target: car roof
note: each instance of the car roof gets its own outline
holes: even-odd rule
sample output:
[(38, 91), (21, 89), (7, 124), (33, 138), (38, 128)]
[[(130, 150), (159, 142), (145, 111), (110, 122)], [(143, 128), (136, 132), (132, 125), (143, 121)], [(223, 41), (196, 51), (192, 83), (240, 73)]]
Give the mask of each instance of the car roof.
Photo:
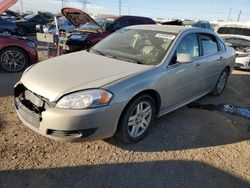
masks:
[(189, 27), (181, 26), (165, 25), (137, 25), (133, 26), (130, 26), (126, 28), (133, 29), (140, 29), (145, 30), (160, 31), (164, 32), (175, 33), (177, 34), (183, 31), (188, 30), (204, 31), (204, 29)]

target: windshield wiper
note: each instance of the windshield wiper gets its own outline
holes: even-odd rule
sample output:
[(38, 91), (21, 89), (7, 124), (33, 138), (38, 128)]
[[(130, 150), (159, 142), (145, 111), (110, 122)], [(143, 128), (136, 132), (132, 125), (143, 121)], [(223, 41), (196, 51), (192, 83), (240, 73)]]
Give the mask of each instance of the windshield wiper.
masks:
[(107, 56), (115, 59), (116, 59), (125, 61), (137, 64), (144, 64), (139, 61), (130, 59), (128, 59), (123, 57), (115, 56)]

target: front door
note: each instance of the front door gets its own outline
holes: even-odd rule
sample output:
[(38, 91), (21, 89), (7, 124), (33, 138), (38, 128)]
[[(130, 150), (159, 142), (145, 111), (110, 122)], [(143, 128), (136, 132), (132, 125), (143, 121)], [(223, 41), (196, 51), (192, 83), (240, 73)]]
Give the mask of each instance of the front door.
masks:
[[(200, 52), (198, 38), (196, 34), (189, 34), (182, 39), (177, 48), (174, 56), (172, 59), (172, 61), (168, 67), (166, 73), (165, 86), (165, 108), (173, 108), (191, 100), (196, 97), (200, 96), (204, 92), (205, 88), (203, 78), (203, 70), (202, 63), (200, 57)], [(177, 59), (180, 54), (188, 54), (192, 58), (191, 62), (183, 63), (178, 63)]]

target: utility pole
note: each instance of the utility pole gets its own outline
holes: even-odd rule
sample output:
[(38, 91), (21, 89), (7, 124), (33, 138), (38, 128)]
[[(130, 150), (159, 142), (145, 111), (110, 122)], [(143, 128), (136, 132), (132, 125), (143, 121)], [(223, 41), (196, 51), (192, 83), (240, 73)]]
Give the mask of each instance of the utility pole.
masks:
[(87, 5), (91, 3), (86, 0), (82, 0), (82, 7), (83, 11), (87, 12)]
[(23, 2), (24, 1), (20, 0), (21, 9), (21, 13), (24, 13), (23, 6)]
[(240, 10), (237, 21), (238, 23), (240, 20), (240, 16), (241, 18), (242, 11)]
[(227, 21), (230, 21), (231, 14), (232, 8), (230, 8), (228, 17)]
[(119, 14), (121, 17), (121, 8), (122, 4), (121, 0), (119, 0)]
[(62, 4), (62, 8), (64, 8), (64, 0), (61, 0)]

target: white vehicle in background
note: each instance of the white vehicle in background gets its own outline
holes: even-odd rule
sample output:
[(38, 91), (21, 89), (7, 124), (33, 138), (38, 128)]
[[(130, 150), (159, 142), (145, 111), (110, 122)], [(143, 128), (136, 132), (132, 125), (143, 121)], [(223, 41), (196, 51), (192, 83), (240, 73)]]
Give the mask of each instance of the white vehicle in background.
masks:
[(235, 62), (236, 67), (235, 68), (250, 70), (250, 23), (236, 22), (232, 23), (234, 22), (229, 23), (223, 23), (218, 25), (215, 29), (215, 30), (221, 37), (224, 41), (235, 49), (236, 53), (236, 64)]

